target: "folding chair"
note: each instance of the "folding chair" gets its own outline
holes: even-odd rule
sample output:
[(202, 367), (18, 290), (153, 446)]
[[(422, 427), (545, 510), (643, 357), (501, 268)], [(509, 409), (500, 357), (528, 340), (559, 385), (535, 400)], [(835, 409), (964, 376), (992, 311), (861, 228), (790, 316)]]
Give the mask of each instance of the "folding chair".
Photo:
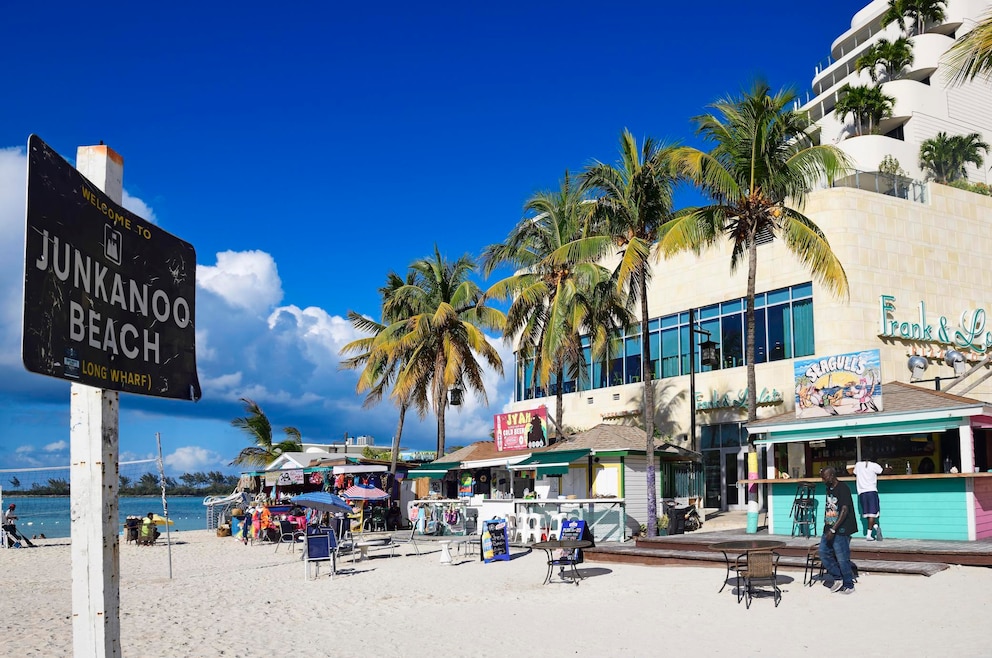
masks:
[(336, 560), (338, 553), (338, 544), (333, 530), (328, 527), (316, 527), (308, 529), (302, 556), (305, 567), (305, 579), (310, 581), (310, 564), (315, 563), (316, 567), (313, 578), (316, 579), (319, 575), (320, 562), (331, 560), (332, 564), (331, 577), (337, 573)]

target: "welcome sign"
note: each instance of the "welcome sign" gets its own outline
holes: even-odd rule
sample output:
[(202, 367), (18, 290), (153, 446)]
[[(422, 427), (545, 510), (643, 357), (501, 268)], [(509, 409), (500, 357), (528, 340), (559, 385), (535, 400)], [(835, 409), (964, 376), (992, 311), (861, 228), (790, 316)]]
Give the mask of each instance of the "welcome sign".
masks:
[(195, 360), (195, 252), (193, 247), (115, 203), (34, 134), (28, 141), (28, 162), (22, 360), (29, 371), (105, 389), (161, 397), (198, 400), (201, 395)]
[(821, 358), (794, 361), (796, 417), (801, 419), (877, 412), (882, 410), (880, 349), (834, 355)]

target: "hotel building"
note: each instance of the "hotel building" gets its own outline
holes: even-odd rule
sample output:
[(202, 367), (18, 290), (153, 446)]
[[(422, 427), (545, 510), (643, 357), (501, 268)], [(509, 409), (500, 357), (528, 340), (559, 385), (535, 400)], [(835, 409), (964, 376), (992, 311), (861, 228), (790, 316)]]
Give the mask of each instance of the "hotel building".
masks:
[[(992, 142), (992, 87), (987, 79), (956, 86), (949, 85), (941, 58), (954, 41), (968, 31), (987, 8), (984, 2), (949, 0), (944, 21), (911, 35), (915, 62), (898, 77), (881, 82), (883, 92), (895, 98), (893, 116), (880, 123), (877, 134), (857, 134), (849, 115), (846, 123), (833, 109), (844, 83), (865, 84), (871, 80), (856, 70), (855, 60), (878, 39), (899, 37), (898, 26), (880, 26), (888, 2), (876, 0), (854, 15), (850, 28), (833, 43), (829, 60), (816, 68), (811, 97), (801, 106), (815, 118), (820, 141), (835, 144), (849, 155), (857, 171), (835, 186), (810, 193), (803, 211), (824, 231), (846, 271), (850, 286), (850, 298), (837, 298), (820, 286), (778, 240), (759, 246), (756, 373), (761, 424), (794, 413), (797, 401), (795, 363), (809, 359), (878, 350), (881, 382), (911, 382), (908, 357), (921, 355), (929, 365), (918, 386), (934, 390), (936, 377), (943, 378), (945, 391), (956, 372), (943, 360), (948, 349), (962, 353), (968, 366), (980, 364), (992, 346), (992, 267), (992, 198), (925, 181), (918, 160), (920, 144), (941, 130), (953, 135), (977, 132)], [(746, 509), (747, 452), (746, 369), (744, 362), (746, 267), (731, 275), (729, 243), (697, 256), (687, 254), (656, 263), (649, 295), (651, 362), (657, 403), (656, 424), (664, 441), (702, 453), (707, 508)], [(544, 406), (554, 418), (557, 386), (563, 387), (564, 425), (581, 430), (603, 423), (638, 425), (642, 399), (639, 325), (618, 338), (616, 351), (606, 364), (592, 363), (586, 347), (587, 377), (531, 387), (533, 363), (517, 358), (514, 412)], [(761, 475), (811, 477), (833, 457), (850, 460), (860, 448), (860, 438), (843, 441), (837, 442), (766, 444), (759, 449)], [(955, 428), (946, 431), (942, 454), (961, 467), (992, 468), (992, 434), (972, 419), (973, 454), (965, 455)], [(695, 354), (690, 356), (690, 311), (696, 323), (716, 344), (717, 364), (702, 365), (698, 345), (705, 335), (694, 336)], [(992, 404), (991, 378), (966, 392), (979, 406)], [(878, 175), (879, 164), (887, 154), (897, 159), (907, 176)], [(968, 169), (972, 182), (988, 182), (990, 157), (983, 168)], [(912, 440), (942, 444), (936, 431)], [(969, 380), (978, 381), (990, 368), (984, 365)], [(694, 379), (695, 399), (690, 405), (690, 379)], [(689, 436), (693, 412), (696, 432)]]

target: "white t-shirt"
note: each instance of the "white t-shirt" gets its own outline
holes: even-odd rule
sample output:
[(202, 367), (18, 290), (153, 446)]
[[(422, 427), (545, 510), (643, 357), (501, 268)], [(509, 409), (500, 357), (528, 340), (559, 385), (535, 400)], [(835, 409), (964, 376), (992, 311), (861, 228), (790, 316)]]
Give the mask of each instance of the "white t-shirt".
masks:
[(858, 461), (854, 468), (854, 474), (856, 478), (856, 486), (858, 494), (871, 491), (877, 491), (877, 476), (883, 472), (883, 468), (879, 464), (869, 461)]

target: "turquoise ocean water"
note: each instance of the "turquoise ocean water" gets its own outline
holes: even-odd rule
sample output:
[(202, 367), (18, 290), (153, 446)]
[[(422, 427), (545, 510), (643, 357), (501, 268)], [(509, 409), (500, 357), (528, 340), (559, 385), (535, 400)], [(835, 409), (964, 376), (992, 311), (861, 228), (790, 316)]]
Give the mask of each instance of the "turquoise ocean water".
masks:
[[(17, 525), (19, 531), (29, 537), (42, 534), (49, 538), (70, 537), (70, 497), (40, 497), (3, 495), (3, 510), (11, 503), (16, 503)], [(203, 497), (177, 497), (168, 498), (169, 518), (175, 523), (170, 528), (170, 532), (206, 529), (206, 508), (202, 503)], [(119, 502), (119, 517), (121, 526), (127, 516), (146, 516), (148, 512), (163, 514), (161, 497), (120, 497)]]

